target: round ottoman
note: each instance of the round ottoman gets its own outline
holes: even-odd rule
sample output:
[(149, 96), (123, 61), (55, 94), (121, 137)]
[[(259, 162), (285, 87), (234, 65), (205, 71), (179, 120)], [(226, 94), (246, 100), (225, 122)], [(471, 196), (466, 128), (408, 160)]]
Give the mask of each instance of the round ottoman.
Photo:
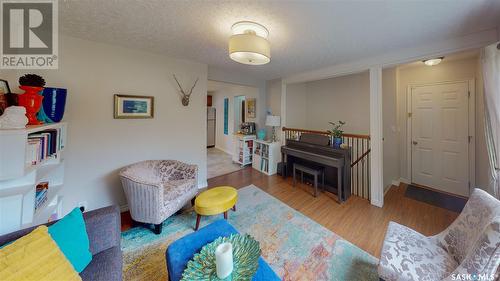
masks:
[(218, 187), (212, 188), (201, 193), (196, 197), (194, 207), (195, 211), (197, 214), (197, 218), (195, 230), (198, 230), (200, 222), (201, 216), (207, 216), (219, 214), (224, 212), (224, 217), (227, 221), (228, 213), (226, 212), (230, 209), (236, 210), (236, 204), (238, 197), (237, 191), (234, 187), (226, 186), (222, 186)]

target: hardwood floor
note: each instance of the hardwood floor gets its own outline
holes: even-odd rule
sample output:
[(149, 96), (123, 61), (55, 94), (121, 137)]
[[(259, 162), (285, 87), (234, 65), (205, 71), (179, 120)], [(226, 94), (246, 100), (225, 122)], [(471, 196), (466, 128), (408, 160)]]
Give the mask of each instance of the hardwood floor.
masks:
[[(313, 187), (299, 183), (293, 188), (291, 178), (285, 179), (279, 176), (267, 176), (249, 167), (239, 171), (208, 180), (208, 188), (223, 185), (228, 185), (240, 188), (253, 184), (300, 212), (376, 257), (380, 257), (380, 250), (389, 221), (394, 221), (412, 228), (425, 235), (433, 235), (442, 231), (457, 217), (458, 213), (450, 211), (404, 197), (406, 187), (403, 183), (400, 187), (392, 186), (384, 198), (384, 208), (379, 208), (371, 205), (368, 200), (353, 196), (341, 205), (337, 204), (335, 195), (321, 191), (317, 198), (313, 197)], [(130, 228), (130, 220), (128, 214), (122, 214), (122, 230)]]

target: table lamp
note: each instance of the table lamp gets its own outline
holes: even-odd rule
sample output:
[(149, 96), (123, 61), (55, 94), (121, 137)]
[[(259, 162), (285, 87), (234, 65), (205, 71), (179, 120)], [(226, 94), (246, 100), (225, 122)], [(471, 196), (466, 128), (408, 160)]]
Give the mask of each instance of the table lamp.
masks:
[(268, 126), (272, 127), (272, 142), (276, 142), (277, 140), (275, 131), (276, 129), (277, 126), (278, 128), (281, 124), (280, 123), (280, 116), (268, 115), (267, 114), (265, 125)]

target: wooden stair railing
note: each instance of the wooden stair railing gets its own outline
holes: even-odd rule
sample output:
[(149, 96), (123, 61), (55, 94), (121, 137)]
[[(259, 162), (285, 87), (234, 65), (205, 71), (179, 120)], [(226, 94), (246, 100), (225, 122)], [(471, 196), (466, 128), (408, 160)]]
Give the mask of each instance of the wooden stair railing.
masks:
[[(342, 138), (344, 143), (351, 147), (352, 152), (351, 167), (351, 194), (370, 200), (370, 154), (371, 150), (370, 145), (370, 135), (354, 134), (349, 134), (345, 133)], [(326, 135), (330, 135), (327, 131), (309, 130), (305, 129), (291, 128), (282, 127), (282, 132), (284, 136), (284, 139), (293, 139), (298, 140), (303, 133)]]

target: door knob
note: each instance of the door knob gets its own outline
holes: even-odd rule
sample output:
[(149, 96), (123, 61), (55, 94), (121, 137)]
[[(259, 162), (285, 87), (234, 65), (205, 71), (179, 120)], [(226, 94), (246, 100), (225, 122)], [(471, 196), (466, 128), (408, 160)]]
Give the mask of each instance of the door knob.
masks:
[(414, 144), (412, 145), (417, 145), (419, 143), (416, 141), (411, 142)]

